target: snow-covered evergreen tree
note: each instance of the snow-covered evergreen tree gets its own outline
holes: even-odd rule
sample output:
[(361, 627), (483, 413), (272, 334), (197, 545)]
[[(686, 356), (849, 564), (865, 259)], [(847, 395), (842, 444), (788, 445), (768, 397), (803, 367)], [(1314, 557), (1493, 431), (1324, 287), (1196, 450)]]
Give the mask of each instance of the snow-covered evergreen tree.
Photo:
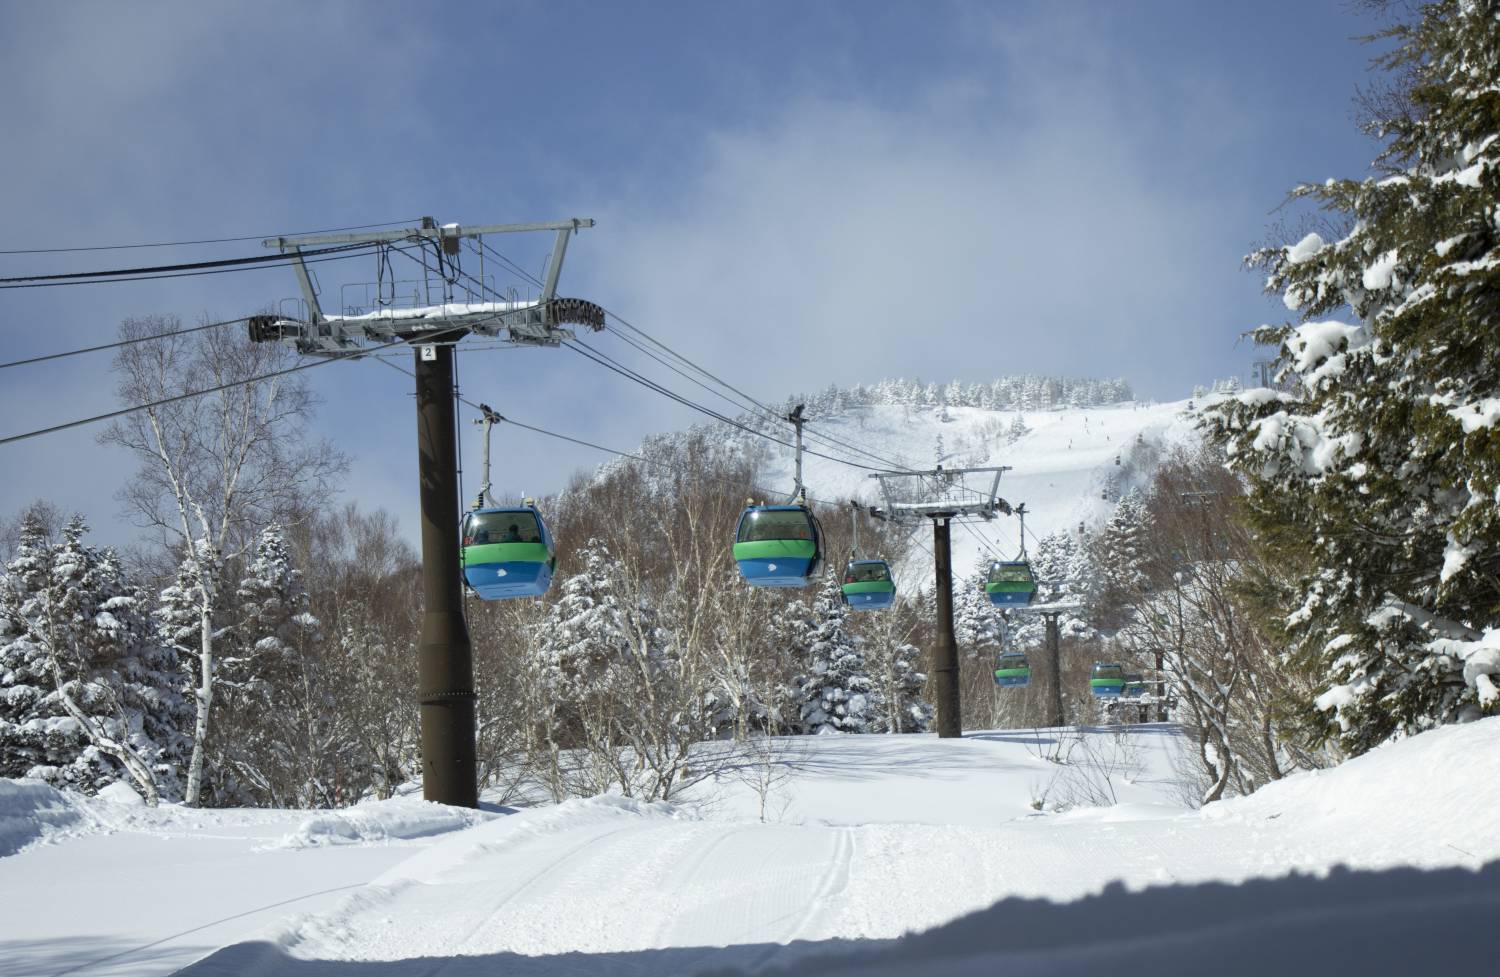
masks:
[(990, 559), (981, 552), (971, 573), (957, 581), (953, 604), (955, 638), (963, 654), (970, 656), (990, 656), (999, 648), (1004, 634), (1005, 622), (1000, 609), (991, 604), (983, 589), (988, 576)]
[(593, 767), (580, 789), (596, 793), (616, 786), (627, 794), (663, 800), (677, 787), (688, 768), (689, 749), (710, 725), (705, 713), (706, 691), (685, 686), (681, 663), (639, 583), (599, 539), (590, 539), (578, 554), (584, 567), (564, 581), (561, 598), (548, 611), (542, 640), (537, 643), (530, 666), (547, 712), (542, 718), (550, 747), (581, 746)]
[(320, 622), (309, 612), (310, 600), (292, 560), (280, 526), (273, 525), (260, 532), (253, 556), (236, 591), (240, 620), (218, 664), (223, 691), (219, 704), (222, 736), (216, 737), (215, 766), (254, 791), (259, 799), (281, 806), (329, 806), (335, 803), (332, 782), (339, 774), (345, 742), (336, 735), (334, 691), (319, 658)]
[(282, 659), (294, 657), (318, 637), (320, 623), (309, 611), (309, 597), (302, 582), (302, 573), (294, 567), (281, 528), (274, 525), (262, 531), (252, 560), (237, 591), (242, 619), (241, 630), (246, 642), (257, 654)]
[(1141, 592), (1145, 578), (1143, 565), (1146, 555), (1146, 536), (1149, 531), (1145, 496), (1137, 489), (1132, 488), (1121, 498), (1103, 529), (1093, 541), (1095, 580), (1089, 590), (1101, 618), (1118, 625), (1116, 618), (1123, 605)]
[(869, 720), (871, 681), (859, 641), (846, 627), (847, 607), (843, 604), (837, 575), (830, 571), (813, 605), (813, 625), (807, 636), (808, 669), (797, 681), (801, 723), (809, 733), (836, 732), (858, 733), (866, 731)]
[(928, 678), (921, 668), (921, 651), (909, 638), (911, 619), (900, 607), (865, 616), (860, 634), (871, 686), (867, 710), (867, 731), (879, 733), (907, 733), (928, 731), (932, 718), (932, 707), (920, 697)]
[(60, 540), (47, 545), (39, 525), (29, 519), (23, 526), (17, 551), (0, 584), (0, 775), (37, 777), (91, 792), (106, 784), (126, 777), (153, 806), (162, 793), (175, 797), (183, 743), (180, 727), (187, 716), (175, 689), (173, 654), (153, 641), (139, 592), (127, 582), (116, 553), (83, 544), (87, 526), (76, 516), (63, 529)]
[(625, 620), (614, 586), (615, 562), (602, 542), (591, 539), (579, 553), (584, 566), (563, 581), (561, 596), (549, 609), (543, 639), (538, 646), (537, 655), (544, 682), (561, 703), (582, 704), (606, 693), (618, 663), (625, 654)]
[(810, 732), (802, 723), (799, 677), (805, 662), (809, 661), (809, 641), (816, 625), (813, 609), (799, 597), (784, 602), (770, 620), (768, 640), (774, 658), (786, 665), (783, 674), (791, 680), (780, 682), (768, 703), (767, 731), (773, 734), (800, 734)]
[[(1317, 702), (1327, 732), (1354, 754), (1401, 735), (1500, 708), (1500, 395), (1500, 34), (1495, 3), (1442, 0), (1419, 7), (1413, 21), (1382, 32), (1396, 46), (1377, 60), (1395, 75), (1400, 97), (1371, 101), (1367, 132), (1385, 142), (1372, 177), (1301, 186), (1292, 197), (1313, 201), (1351, 229), (1335, 242), (1311, 232), (1294, 243), (1259, 251), (1250, 259), (1270, 271), (1267, 284), (1302, 321), (1258, 330), (1257, 339), (1278, 348), (1280, 390), (1251, 390), (1210, 417), (1239, 470), (1254, 480), (1250, 503), (1261, 529), (1289, 566), (1305, 568), (1295, 605), (1284, 607), (1300, 660), (1326, 677), (1326, 690)], [(1328, 319), (1347, 307), (1354, 321)]]
[[(1065, 530), (1055, 530), (1042, 538), (1030, 555), (1030, 564), (1038, 585), (1037, 603), (1084, 601), (1089, 597), (1095, 573), (1087, 547), (1077, 536)], [(1040, 615), (1026, 614), (1014, 617), (1009, 634), (1012, 643), (1020, 650), (1045, 646), (1045, 624)], [(1096, 632), (1083, 609), (1062, 614), (1059, 618), (1060, 633), (1065, 638), (1083, 640), (1096, 638)]]

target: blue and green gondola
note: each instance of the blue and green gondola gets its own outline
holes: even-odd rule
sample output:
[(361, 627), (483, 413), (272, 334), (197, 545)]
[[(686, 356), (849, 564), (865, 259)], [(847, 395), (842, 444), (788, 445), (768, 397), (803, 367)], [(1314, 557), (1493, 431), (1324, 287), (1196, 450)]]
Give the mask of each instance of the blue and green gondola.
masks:
[(556, 567), (555, 545), (540, 514), (535, 506), (489, 507), (472, 510), (465, 515), (462, 526), (461, 564), (466, 583), (482, 600), (498, 600), (542, 595), (549, 589)]
[(733, 555), (743, 579), (752, 586), (789, 588), (804, 587), (819, 570), (822, 558), (821, 536), (816, 519), (804, 505), (789, 505), (748, 506), (741, 515), (733, 544)]
[(841, 588), (844, 601), (852, 610), (869, 610), (889, 608), (894, 602), (896, 589), (889, 564), (883, 560), (851, 560), (846, 567)]

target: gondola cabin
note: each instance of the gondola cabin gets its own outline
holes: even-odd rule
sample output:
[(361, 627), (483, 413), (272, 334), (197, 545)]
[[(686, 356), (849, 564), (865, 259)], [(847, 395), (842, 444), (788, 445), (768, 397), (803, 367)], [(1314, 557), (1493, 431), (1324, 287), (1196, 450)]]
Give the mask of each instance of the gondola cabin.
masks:
[(1000, 655), (994, 670), (994, 679), (997, 686), (1004, 687), (1019, 687), (1028, 685), (1031, 672), (1028, 660), (1024, 653), (1010, 652)]
[(841, 587), (844, 601), (851, 609), (860, 610), (882, 609), (889, 608), (894, 603), (895, 587), (889, 564), (882, 560), (853, 560), (847, 564)]
[(1147, 686), (1141, 674), (1134, 673), (1126, 675), (1121, 695), (1126, 698), (1140, 698), (1147, 694)]
[(556, 561), (554, 543), (539, 512), (529, 506), (481, 508), (466, 513), (462, 526), (461, 561), (465, 581), (481, 599), (495, 600), (542, 595), (548, 590), (555, 570)]
[(1024, 561), (997, 561), (992, 563), (984, 587), (985, 592), (991, 604), (998, 607), (1021, 606), (1029, 604), (1035, 595), (1037, 587), (1028, 563)]
[(1115, 664), (1096, 663), (1093, 667), (1090, 679), (1090, 690), (1093, 695), (1100, 698), (1118, 698), (1121, 694), (1126, 681), (1122, 666)]
[(753, 587), (804, 587), (818, 571), (822, 555), (820, 534), (816, 520), (808, 509), (799, 505), (748, 506), (740, 517), (733, 546), (733, 555), (742, 576)]

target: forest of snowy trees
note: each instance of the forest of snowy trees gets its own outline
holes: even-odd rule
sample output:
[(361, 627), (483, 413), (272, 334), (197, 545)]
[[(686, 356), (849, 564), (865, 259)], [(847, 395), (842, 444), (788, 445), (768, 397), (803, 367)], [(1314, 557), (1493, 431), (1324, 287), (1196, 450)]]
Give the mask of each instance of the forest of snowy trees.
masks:
[[(332, 806), (390, 793), (420, 772), (414, 661), (422, 614), (418, 561), (385, 513), (309, 511), (295, 502), (226, 492), (222, 468), (208, 476), (207, 458), (253, 463), (253, 451), (232, 451), (238, 429), (223, 428), (200, 457), (173, 456), (179, 476), (148, 508), (140, 492), (127, 501), (170, 522), (174, 514), (188, 529), (130, 557), (86, 544), (87, 526), (38, 502), (11, 527), (0, 587), (0, 776), (37, 778), (88, 792), (124, 779), (146, 796), (213, 805)], [(700, 744), (764, 734), (922, 732), (930, 721), (912, 608), (856, 620), (838, 598), (839, 563), (807, 594), (753, 592), (740, 581), (723, 538), (756, 478), (755, 463), (702, 434), (646, 446), (648, 463), (627, 461), (579, 478), (546, 506), (560, 541), (561, 578), (544, 600), (468, 604), (480, 699), (479, 751), (483, 781), (506, 792), (541, 789), (559, 798), (610, 791), (661, 799), (715, 768)], [(325, 477), (331, 459), (298, 440), (295, 427), (281, 433), (281, 444), (301, 451), (302, 473)], [(177, 498), (213, 500), (223, 511), (201, 523), (192, 503), (175, 513)], [(843, 517), (829, 528), (830, 552), (848, 549)], [(215, 543), (190, 533), (204, 525), (232, 527)], [(295, 400), (284, 389), (251, 405)], [(285, 464), (290, 451), (260, 462)]]
[[(1485, 5), (1445, 0), (1388, 33), (1391, 91), (1365, 100), (1367, 130), (1383, 142), (1375, 176), (1298, 187), (1293, 198), (1322, 208), (1306, 227), (1250, 257), (1298, 321), (1256, 331), (1276, 361), (1276, 386), (1242, 391), (1236, 381), (1201, 392), (1202, 443), (1164, 450), (1143, 442), (1124, 450), (1111, 517), (1048, 534), (1030, 553), (1045, 598), (1079, 602), (1060, 622), (1064, 689), (1082, 689), (1092, 661), (1118, 661), (1152, 681), (1152, 699), (1190, 734), (1199, 800), (1210, 801), (1440, 725), (1500, 710), (1500, 109), (1500, 38)], [(175, 320), (127, 321), (115, 366), (121, 403), (163, 402), (117, 421), (102, 438), (139, 464), (116, 508), (145, 534), (129, 553), (90, 545), (86, 520), (39, 501), (0, 532), (0, 777), (33, 777), (88, 792), (124, 780), (150, 801), (319, 807), (390, 794), (420, 771), (414, 659), (422, 612), (417, 559), (388, 514), (313, 503), (333, 497), (346, 459), (306, 434), (314, 397), (296, 376), (231, 385), (284, 367), (287, 351), (214, 330), (162, 339)], [(468, 604), (479, 691), (481, 780), (505, 793), (540, 789), (558, 798), (610, 791), (663, 799), (714, 770), (701, 746), (768, 734), (920, 732), (930, 724), (923, 653), (934, 645), (931, 589), (905, 595), (887, 613), (850, 615), (837, 598), (837, 563), (807, 592), (752, 591), (738, 579), (724, 539), (767, 462), (755, 439), (719, 426), (660, 436), (542, 502), (559, 542), (559, 578), (544, 600)], [(978, 592), (984, 564), (954, 574), (966, 727), (1034, 726), (1048, 721), (1049, 679), (1035, 666), (1031, 685), (995, 696), (990, 669), (1002, 649), (1044, 653), (1040, 619), (999, 613)], [(1025, 411), (1110, 404), (1131, 398), (1125, 381), (1025, 376), (973, 384), (889, 380), (798, 399), (823, 418), (878, 405)], [(822, 512), (830, 555), (851, 551), (847, 513)], [(1114, 720), (1086, 695), (1066, 694), (1070, 722)], [(895, 555), (902, 540), (872, 524), (863, 542)], [(221, 393), (171, 401), (209, 380)]]

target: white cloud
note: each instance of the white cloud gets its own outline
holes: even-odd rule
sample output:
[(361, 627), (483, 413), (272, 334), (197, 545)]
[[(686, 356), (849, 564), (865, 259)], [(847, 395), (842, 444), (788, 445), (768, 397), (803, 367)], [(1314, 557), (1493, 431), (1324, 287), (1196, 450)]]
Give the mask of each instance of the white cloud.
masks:
[[(944, 79), (903, 106), (809, 99), (792, 104), (771, 121), (708, 132), (695, 173), (672, 198), (638, 206), (622, 200), (604, 208), (591, 263), (603, 269), (595, 286), (643, 327), (767, 397), (890, 375), (977, 379), (1019, 372), (1124, 375), (1148, 393), (1171, 394), (1205, 364), (1183, 355), (1196, 345), (1228, 348), (1238, 324), (1204, 335), (1217, 284), (1237, 279), (1240, 235), (1202, 198), (1183, 192), (1146, 160), (1164, 151), (1193, 152), (1195, 118), (1176, 119), (1186, 129), (1174, 146), (1146, 145), (1163, 120), (1121, 110), (1119, 94), (1088, 78), (1034, 78), (1036, 98), (1017, 108), (1012, 93), (989, 94), (979, 79)], [(1161, 370), (1163, 357), (1179, 361), (1174, 370)]]

